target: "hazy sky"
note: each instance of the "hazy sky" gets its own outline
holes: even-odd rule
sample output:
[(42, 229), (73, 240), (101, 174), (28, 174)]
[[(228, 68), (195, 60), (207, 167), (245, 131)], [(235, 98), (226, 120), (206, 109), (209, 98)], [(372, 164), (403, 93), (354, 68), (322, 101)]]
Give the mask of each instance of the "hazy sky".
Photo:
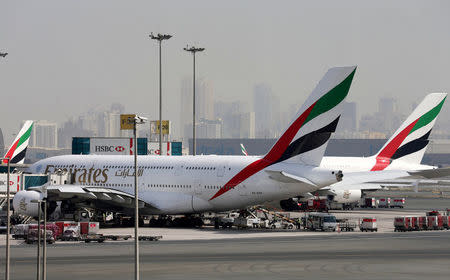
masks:
[(91, 107), (120, 101), (129, 112), (149, 113), (152, 118), (158, 117), (158, 50), (156, 42), (147, 38), (150, 31), (173, 34), (173, 38), (163, 44), (163, 117), (178, 121), (180, 83), (192, 70), (192, 56), (181, 49), (187, 44), (205, 47), (206, 51), (198, 56), (197, 74), (213, 83), (216, 99), (229, 101), (239, 99), (251, 103), (253, 86), (261, 81), (269, 84), (280, 99), (281, 108), (286, 108), (293, 103), (301, 103), (329, 67), (356, 64), (358, 68), (348, 100), (359, 102), (359, 112), (374, 112), (379, 96), (392, 96), (399, 99), (399, 106), (406, 108), (429, 92), (450, 90), (450, 16), (450, 1), (247, 1), (79, 1), (32, 1), (0, 0), (0, 50), (10, 52), (6, 59), (0, 59), (1, 126), (8, 146), (12, 133), (16, 133), (22, 119), (46, 119), (60, 122), (87, 111)]

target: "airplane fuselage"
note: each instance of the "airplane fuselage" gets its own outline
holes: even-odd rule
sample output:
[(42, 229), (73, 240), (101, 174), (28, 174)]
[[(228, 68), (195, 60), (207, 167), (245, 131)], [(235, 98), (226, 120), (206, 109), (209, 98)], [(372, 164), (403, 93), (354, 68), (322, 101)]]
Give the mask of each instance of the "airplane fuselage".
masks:
[[(142, 213), (159, 214), (195, 213), (209, 211), (222, 211), (232, 209), (238, 209), (272, 200), (286, 199), (304, 192), (310, 192), (337, 181), (333, 171), (317, 167), (285, 162), (277, 163), (261, 170), (250, 176), (232, 188), (228, 189), (217, 197), (213, 198), (231, 179), (245, 168), (261, 159), (262, 157), (240, 156), (138, 156), (138, 175), (139, 199), (153, 206), (152, 208), (142, 209)], [(29, 170), (34, 173), (53, 173), (59, 169), (72, 173), (74, 180), (73, 184), (113, 189), (130, 194), (134, 194), (134, 156), (69, 155), (54, 157), (42, 160), (32, 165)], [(315, 185), (298, 182), (290, 182), (286, 183), (271, 179), (267, 170), (275, 172), (280, 171), (287, 172), (308, 180)]]

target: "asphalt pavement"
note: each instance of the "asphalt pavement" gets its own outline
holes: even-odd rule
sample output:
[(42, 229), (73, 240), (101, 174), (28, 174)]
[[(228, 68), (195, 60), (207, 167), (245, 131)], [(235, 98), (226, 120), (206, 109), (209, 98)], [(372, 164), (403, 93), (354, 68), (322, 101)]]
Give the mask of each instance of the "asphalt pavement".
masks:
[[(288, 237), (240, 238), (229, 239), (141, 242), (141, 279), (303, 279), (448, 279), (450, 272), (450, 231), (425, 232), (303, 236)], [(133, 242), (107, 242), (100, 244), (94, 243), (86, 244), (82, 243), (50, 245), (48, 249), (48, 279), (94, 279), (99, 280), (134, 279), (134, 259)], [(36, 266), (36, 246), (24, 245), (12, 246), (11, 266), (11, 279), (34, 279)], [(2, 272), (5, 266), (2, 262), (1, 266)], [(5, 250), (3, 245), (0, 250)]]

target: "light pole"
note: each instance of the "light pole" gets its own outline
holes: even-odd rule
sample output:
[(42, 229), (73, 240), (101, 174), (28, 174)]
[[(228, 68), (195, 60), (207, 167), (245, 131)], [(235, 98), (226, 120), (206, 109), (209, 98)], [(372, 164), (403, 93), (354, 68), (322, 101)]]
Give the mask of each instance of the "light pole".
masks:
[(139, 225), (139, 213), (138, 208), (139, 210), (138, 191), (138, 181), (137, 158), (137, 134), (136, 130), (137, 124), (144, 124), (147, 119), (143, 117), (140, 117), (134, 114), (134, 117), (129, 117), (128, 122), (133, 124), (134, 146), (134, 179), (135, 189), (134, 187), (135, 195), (135, 280), (139, 280), (139, 237), (138, 233)]
[(158, 154), (162, 155), (162, 62), (161, 49), (162, 41), (170, 39), (172, 35), (158, 33), (156, 36), (152, 33), (148, 36), (152, 39), (159, 41), (159, 149), (160, 153)]
[[(10, 215), (11, 217), (10, 210), (10, 158), (8, 157), (6, 158), (2, 158), (2, 162), (6, 161), (7, 165), (7, 195), (7, 224), (6, 243), (6, 247), (5, 266), (5, 280), (9, 280), (10, 256)], [(4, 57), (3, 53), (1, 55)]]
[[(39, 279), (46, 280), (46, 256), (47, 254), (46, 249), (47, 237), (46, 239), (47, 233), (46, 228), (47, 216), (46, 209), (47, 211), (46, 203), (47, 203), (45, 199), (40, 199), (38, 200), (32, 200), (29, 202), (34, 203), (38, 203), (38, 230), (37, 263), (37, 275), (36, 279), (39, 280)], [(41, 267), (40, 244), (41, 242), (41, 233), (40, 229), (41, 221), (41, 210), (42, 204), (44, 205), (43, 214), (44, 218), (43, 237), (42, 260), (42, 270)]]
[(197, 155), (196, 154), (196, 142), (195, 125), (196, 127), (195, 121), (195, 117), (196, 115), (195, 110), (196, 106), (195, 97), (195, 88), (196, 90), (195, 83), (195, 66), (196, 68), (195, 56), (196, 52), (201, 52), (205, 50), (205, 48), (197, 48), (193, 46), (192, 45), (189, 49), (187, 45), (184, 49), (183, 47), (184, 50), (192, 53), (193, 55), (193, 156)]

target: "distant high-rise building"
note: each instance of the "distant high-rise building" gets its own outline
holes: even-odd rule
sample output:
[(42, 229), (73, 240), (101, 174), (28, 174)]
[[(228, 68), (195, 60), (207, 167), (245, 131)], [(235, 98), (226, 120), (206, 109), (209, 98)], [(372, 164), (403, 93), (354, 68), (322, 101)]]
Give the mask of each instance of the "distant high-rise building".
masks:
[[(193, 107), (193, 97), (192, 78), (186, 78), (181, 81), (180, 100), (181, 104), (180, 111), (180, 123), (179, 121), (180, 134), (186, 142), (188, 138), (192, 138), (192, 129)], [(202, 119), (214, 121), (214, 93), (212, 85), (209, 81), (202, 79), (198, 79), (196, 82), (196, 122)], [(190, 133), (188, 128), (188, 126), (192, 127)]]
[(267, 138), (276, 137), (279, 135), (282, 128), (280, 126), (280, 104), (279, 100), (273, 93), (271, 87), (262, 83), (258, 84), (254, 87), (253, 100), (253, 110), (255, 113), (255, 131), (256, 137), (261, 138)]
[(397, 112), (397, 108), (396, 101), (394, 98), (390, 97), (383, 97), (379, 99), (379, 108), (378, 112), (383, 115), (391, 115)]
[(51, 148), (58, 148), (58, 134), (57, 123), (53, 122), (42, 120), (35, 122), (31, 133), (29, 145), (30, 147)]
[(4, 155), (4, 151), (5, 147), (4, 144), (4, 140), (1, 128), (0, 129), (0, 152), (2, 157)]
[(336, 130), (337, 133), (348, 132), (353, 132), (357, 130), (357, 106), (355, 102), (344, 102), (343, 107), (343, 112), (341, 115), (338, 126)]
[(243, 113), (239, 115), (240, 117), (239, 138), (245, 138), (254, 139), (255, 137), (255, 113), (253, 112), (249, 112), (247, 113)]

